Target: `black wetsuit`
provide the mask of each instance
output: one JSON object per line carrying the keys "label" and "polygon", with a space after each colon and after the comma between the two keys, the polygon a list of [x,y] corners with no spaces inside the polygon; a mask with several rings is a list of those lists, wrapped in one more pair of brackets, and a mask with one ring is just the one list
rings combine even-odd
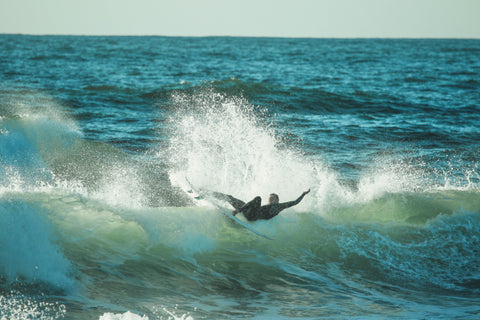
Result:
{"label": "black wetsuit", "polygon": [[272,218],[279,214],[283,210],[290,207],[299,204],[305,195],[304,193],[298,198],[296,200],[282,203],[269,204],[261,206],[261,197],[257,196],[252,200],[250,202],[246,203],[241,200],[234,198],[233,196],[215,192],[214,194],[217,198],[228,201],[236,210],[232,213],[243,213],[247,220],[251,221],[255,221],[261,219],[267,220]]}

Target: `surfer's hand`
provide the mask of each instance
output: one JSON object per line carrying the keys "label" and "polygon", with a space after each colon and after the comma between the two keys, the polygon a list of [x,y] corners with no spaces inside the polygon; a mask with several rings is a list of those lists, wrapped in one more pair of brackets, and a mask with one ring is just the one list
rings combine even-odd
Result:
{"label": "surfer's hand", "polygon": [[310,189],[306,190],[308,191],[304,191],[302,195],[304,196],[305,195],[309,193],[310,191]]}

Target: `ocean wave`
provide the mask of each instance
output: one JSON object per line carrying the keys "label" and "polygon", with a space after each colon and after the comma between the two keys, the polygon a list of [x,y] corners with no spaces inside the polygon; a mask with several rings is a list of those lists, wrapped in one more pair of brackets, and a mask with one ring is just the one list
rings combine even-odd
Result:
{"label": "ocean wave", "polygon": [[[423,103],[421,90],[415,97],[389,94],[383,91],[346,90],[344,91],[332,90],[327,86],[316,85],[308,86],[299,86],[280,84],[266,81],[260,82],[234,78],[197,82],[186,82],[182,81],[178,84],[157,88],[149,92],[137,92],[141,97],[158,103],[161,108],[170,108],[175,107],[175,96],[182,95],[203,95],[208,91],[213,91],[226,96],[244,98],[253,104],[269,108],[273,112],[295,112],[303,114],[326,114],[333,115],[352,114],[384,116],[418,113],[437,113],[438,106]],[[407,82],[422,82],[426,79],[409,77],[403,81]],[[470,85],[476,84],[471,80],[461,82]],[[464,84],[448,84],[456,87]],[[457,112],[456,108],[452,108],[451,112]]]}
{"label": "ocean wave", "polygon": [[[221,94],[232,97],[243,97],[252,103],[278,109],[284,111],[295,111],[303,113],[307,112],[340,114],[345,113],[353,113],[366,112],[374,107],[376,113],[391,113],[395,114],[407,106],[395,97],[381,96],[365,92],[343,93],[331,92],[325,89],[314,88],[308,89],[298,87],[284,86],[272,83],[247,81],[234,78],[229,79],[217,80],[206,82],[196,85],[189,84],[185,87],[179,87],[170,89],[165,92],[161,91],[157,91],[153,96],[165,99],[178,94],[196,94],[201,95],[205,92],[212,89]],[[379,105],[378,100],[382,100],[386,102]],[[417,106],[410,106],[413,108]]]}
{"label": "ocean wave", "polygon": [[[56,190],[47,192],[11,193],[2,197],[1,225],[5,228],[0,239],[2,262],[0,266],[1,277],[10,281],[20,281],[33,284],[40,283],[70,291],[79,279],[91,278],[94,284],[97,278],[108,277],[112,285],[120,281],[134,285],[138,282],[147,283],[151,290],[173,294],[173,299],[202,283],[206,291],[215,292],[225,285],[232,288],[238,285],[259,287],[293,277],[289,286],[295,287],[304,282],[321,284],[337,278],[338,274],[354,274],[360,278],[339,276],[337,285],[348,286],[344,281],[370,282],[426,292],[461,292],[467,295],[476,294],[478,278],[476,271],[480,265],[478,258],[479,191],[455,191],[415,194],[411,193],[389,194],[363,204],[338,205],[325,212],[304,209],[285,211],[273,220],[254,222],[252,227],[272,237],[273,241],[260,238],[228,220],[216,209],[192,207],[128,208],[110,205],[106,202]],[[185,284],[179,291],[168,284],[179,281]],[[223,286],[218,282],[224,278],[229,280]],[[239,267],[251,271],[237,273]],[[81,287],[89,283],[82,281]]]}
{"label": "ocean wave", "polygon": [[57,244],[55,234],[43,209],[39,206],[14,199],[6,199],[2,198],[0,202],[0,278],[9,283],[17,281],[33,284],[40,282],[56,290],[70,291],[76,286],[72,274],[72,266],[70,262],[64,255],[61,249]]}

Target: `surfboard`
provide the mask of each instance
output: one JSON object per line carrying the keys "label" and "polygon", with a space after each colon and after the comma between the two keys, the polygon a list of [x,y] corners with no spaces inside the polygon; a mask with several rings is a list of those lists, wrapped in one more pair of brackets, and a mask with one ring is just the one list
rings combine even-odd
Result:
{"label": "surfboard", "polygon": [[195,190],[188,180],[186,178],[182,181],[177,179],[177,183],[180,188],[191,198],[195,205],[203,207],[218,208],[218,207],[206,199],[202,196],[200,194],[197,190]]}
{"label": "surfboard", "polygon": [[248,224],[231,214],[228,209],[215,204],[210,201],[201,195],[192,185],[186,177],[184,179],[180,179],[176,178],[175,182],[192,200],[196,205],[200,206],[214,208],[219,210],[223,215],[249,231],[259,236],[269,240],[273,240],[273,239],[256,230]]}

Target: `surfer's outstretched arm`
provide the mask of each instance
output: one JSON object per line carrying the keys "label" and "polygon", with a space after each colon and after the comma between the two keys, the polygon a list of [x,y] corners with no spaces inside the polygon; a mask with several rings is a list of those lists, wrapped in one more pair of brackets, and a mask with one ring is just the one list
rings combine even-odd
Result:
{"label": "surfer's outstretched arm", "polygon": [[281,207],[281,210],[291,207],[298,204],[303,200],[304,196],[310,192],[310,189],[307,189],[309,190],[303,192],[296,200],[282,203],[277,204]]}

